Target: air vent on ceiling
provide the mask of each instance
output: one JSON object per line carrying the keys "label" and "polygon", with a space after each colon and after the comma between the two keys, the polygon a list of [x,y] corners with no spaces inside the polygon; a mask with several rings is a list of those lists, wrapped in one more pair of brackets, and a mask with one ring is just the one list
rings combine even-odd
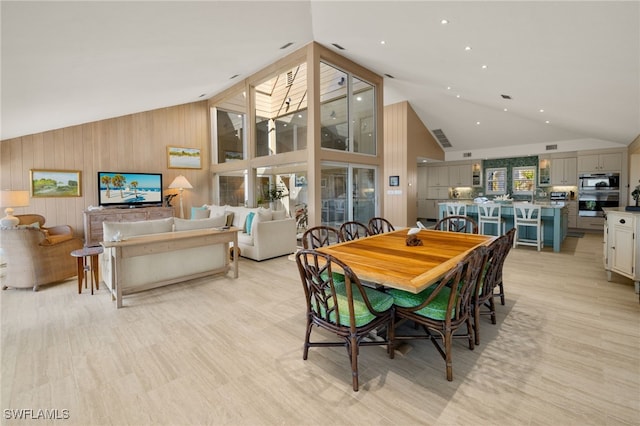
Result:
{"label": "air vent on ceiling", "polygon": [[557,150],[558,148],[557,144],[552,144],[554,145],[546,145],[545,149],[548,151],[551,150]]}
{"label": "air vent on ceiling", "polygon": [[395,78],[394,76],[387,73],[385,73],[384,76],[387,76],[385,77],[393,79]]}
{"label": "air vent on ceiling", "polygon": [[287,86],[291,86],[293,84],[294,80],[294,75],[293,71],[288,71],[287,74]]}
{"label": "air vent on ceiling", "polygon": [[472,157],[472,153],[470,152],[466,152],[464,153],[463,154],[463,158],[468,158]]}
{"label": "air vent on ceiling", "polygon": [[340,50],[345,50],[345,48],[340,45],[336,43],[332,43],[333,46]]}
{"label": "air vent on ceiling", "polygon": [[447,148],[452,147],[452,146],[448,139],[442,130],[443,129],[434,129],[432,132],[433,134],[436,138],[443,148]]}
{"label": "air vent on ceiling", "polygon": [[293,46],[293,42],[289,42],[284,45],[279,48],[282,49],[282,50],[287,48],[291,46],[292,44]]}
{"label": "air vent on ceiling", "polygon": [[512,99],[511,96],[503,94],[501,94],[501,97],[504,99],[508,99],[508,100]]}

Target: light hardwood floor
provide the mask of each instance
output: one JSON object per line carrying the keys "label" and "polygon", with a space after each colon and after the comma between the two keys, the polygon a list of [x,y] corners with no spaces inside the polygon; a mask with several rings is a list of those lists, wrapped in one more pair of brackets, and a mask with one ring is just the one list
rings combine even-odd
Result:
{"label": "light hardwood floor", "polygon": [[389,360],[383,347],[364,347],[360,353],[360,392],[352,392],[347,352],[341,348],[312,348],[307,362],[302,360],[304,325],[303,293],[294,262],[284,257],[259,263],[242,259],[239,280],[217,277],[162,288],[126,297],[123,309],[117,310],[106,291],[78,294],[75,280],[43,288],[37,293],[27,290],[0,291],[2,344],[1,397],[3,424],[47,424],[41,420],[19,421],[8,419],[6,409],[68,409],[69,419],[55,423],[74,425],[193,425],[208,424],[253,425],[371,424],[384,425],[639,425],[640,404],[640,306],[631,281],[618,276],[608,283],[602,264],[602,237],[591,233],[583,238],[567,238],[560,254],[528,247],[512,250],[505,264],[506,306],[497,305],[498,325],[482,322],[481,346],[470,352],[461,340],[454,343],[453,363],[454,381],[446,382],[444,362],[428,341],[413,342],[408,353]]}

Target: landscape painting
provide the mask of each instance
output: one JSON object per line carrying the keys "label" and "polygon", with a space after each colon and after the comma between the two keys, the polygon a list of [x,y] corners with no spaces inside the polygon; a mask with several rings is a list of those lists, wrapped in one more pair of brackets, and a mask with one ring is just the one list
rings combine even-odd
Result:
{"label": "landscape painting", "polygon": [[81,197],[81,171],[51,170],[40,170],[30,169],[31,197]]}
{"label": "landscape painting", "polygon": [[168,168],[178,168],[197,169],[201,169],[201,150],[196,148],[173,147],[169,146],[168,149]]}

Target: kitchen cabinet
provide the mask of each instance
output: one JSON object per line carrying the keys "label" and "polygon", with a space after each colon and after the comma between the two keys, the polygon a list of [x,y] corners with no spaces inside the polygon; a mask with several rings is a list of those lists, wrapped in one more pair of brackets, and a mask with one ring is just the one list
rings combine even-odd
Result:
{"label": "kitchen cabinet", "polygon": [[427,198],[428,184],[427,167],[417,167],[417,196],[418,200],[423,200]]}
{"label": "kitchen cabinet", "polygon": [[547,157],[539,157],[538,170],[538,186],[540,187],[551,186],[551,174],[552,172],[551,167],[552,161]]}
{"label": "kitchen cabinet", "polygon": [[640,284],[640,271],[637,270],[640,266],[640,250],[638,236],[640,232],[640,213],[627,212],[623,210],[619,211],[616,209],[606,209],[606,216],[605,234],[606,248],[605,268],[607,271],[608,280],[610,281],[612,272],[628,277],[635,281],[635,289],[638,293]]}
{"label": "kitchen cabinet", "polygon": [[447,166],[431,166],[427,168],[427,178],[428,186],[433,187],[449,187],[449,170]]}
{"label": "kitchen cabinet", "polygon": [[601,231],[604,226],[604,217],[578,216],[577,219],[577,227],[584,229],[589,229]]}
{"label": "kitchen cabinet", "polygon": [[622,153],[608,153],[598,154],[582,155],[578,156],[578,172],[600,172],[609,171],[618,172],[622,170]]}
{"label": "kitchen cabinet", "polygon": [[449,188],[447,187],[432,187],[431,185],[428,189],[427,195],[427,199],[449,199]]}
{"label": "kitchen cabinet", "polygon": [[446,199],[428,199],[426,205],[426,218],[430,220],[438,220],[439,216],[439,203],[450,201],[451,200],[444,198]]}
{"label": "kitchen cabinet", "polygon": [[568,227],[571,228],[577,228],[578,208],[578,202],[576,201],[568,201],[564,203],[567,207],[567,211]]}
{"label": "kitchen cabinet", "polygon": [[472,170],[470,162],[469,164],[454,165],[448,166],[449,178],[449,186],[456,187],[470,187],[472,184]]}
{"label": "kitchen cabinet", "polygon": [[573,186],[577,185],[577,160],[576,156],[571,158],[558,158],[550,160],[551,166],[551,185],[556,185]]}

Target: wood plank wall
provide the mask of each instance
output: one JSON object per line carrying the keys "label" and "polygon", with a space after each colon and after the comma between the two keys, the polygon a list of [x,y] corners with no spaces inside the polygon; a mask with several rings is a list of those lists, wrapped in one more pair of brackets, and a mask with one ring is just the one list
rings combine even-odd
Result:
{"label": "wood plank wall", "polygon": [[[384,167],[386,176],[383,178],[385,203],[385,216],[398,226],[414,226],[417,216],[417,158],[428,158],[438,160],[444,160],[444,152],[408,102],[404,101],[384,107]],[[398,175],[400,179],[400,187],[390,187],[388,177]]]}
{"label": "wood plank wall", "polygon": [[[47,225],[52,226],[62,224],[71,225],[77,235],[83,236],[83,212],[89,205],[97,205],[97,171],[147,172],[163,173],[163,184],[166,189],[175,177],[182,173],[195,188],[183,192],[185,217],[189,217],[190,207],[211,201],[211,184],[208,171],[210,166],[209,131],[209,109],[206,100],[194,103],[159,109],[0,141],[0,189],[29,190],[30,169],[81,170],[82,197],[64,198],[31,198],[29,207],[15,209],[15,214],[36,213],[45,216]],[[168,169],[167,164],[167,146],[198,148],[202,150],[202,169]],[[179,215],[176,199],[173,203]],[[168,189],[165,193],[176,192]]]}

